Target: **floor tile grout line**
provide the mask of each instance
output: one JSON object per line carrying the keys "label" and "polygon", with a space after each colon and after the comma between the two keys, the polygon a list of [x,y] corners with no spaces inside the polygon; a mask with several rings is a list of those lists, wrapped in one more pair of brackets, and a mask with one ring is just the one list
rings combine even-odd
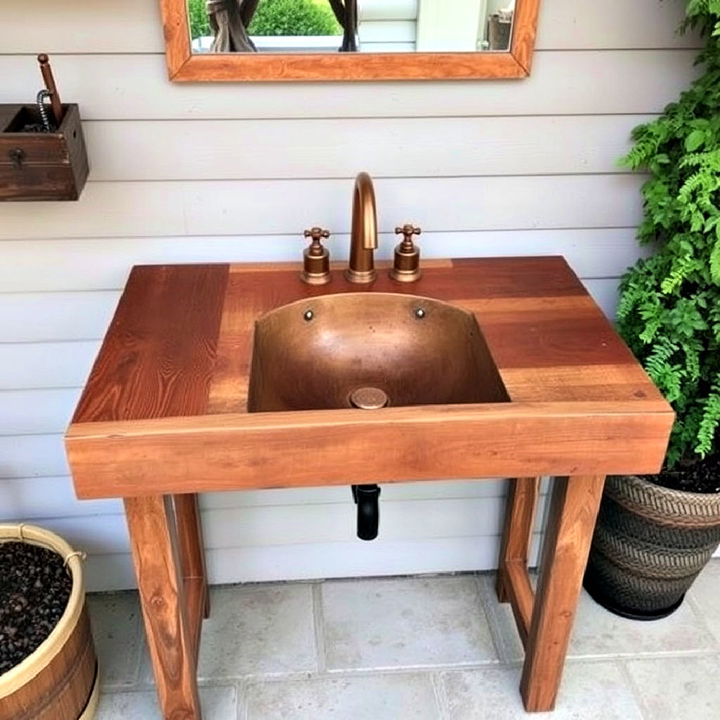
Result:
{"label": "floor tile grout line", "polygon": [[376,676],[409,675],[407,674],[426,675],[439,672],[459,672],[502,668],[506,666],[494,661],[488,661],[484,663],[478,662],[474,663],[426,665],[388,667],[329,669],[321,673],[304,671],[299,670],[288,673],[257,675],[246,675],[241,678],[225,677],[214,680],[204,680],[200,682],[202,686],[216,682],[230,682],[234,679],[242,679],[251,683],[262,682],[279,682],[305,679],[309,680],[357,678]]}
{"label": "floor tile grout line", "polygon": [[512,663],[513,659],[509,648],[503,634],[500,629],[500,625],[499,608],[500,604],[496,597],[492,597],[492,590],[489,589],[489,582],[494,582],[495,576],[476,574],[475,579],[482,610],[489,629],[492,643],[499,663],[504,666]]}
{"label": "floor tile grout line", "polygon": [[631,674],[627,665],[628,659],[622,658],[614,661],[622,676],[629,686],[632,696],[636,701],[640,711],[643,720],[652,720],[650,709],[646,705],[644,695]]}
{"label": "floor tile grout line", "polygon": [[[389,667],[326,669],[322,672],[297,669],[285,672],[221,676],[199,679],[199,687],[227,686],[236,683],[252,684],[266,682],[285,682],[306,679],[310,681],[333,678],[347,678],[411,674],[430,675],[436,673],[444,673],[498,669],[517,669],[522,667],[523,659],[517,659],[504,662],[493,660],[452,664],[422,665],[408,665]],[[584,664],[588,665],[634,661],[670,660],[674,659],[720,657],[720,653],[714,649],[706,650],[673,651],[666,653],[646,653],[626,655],[603,655],[568,658],[568,663],[575,666]],[[154,682],[146,682],[136,687],[119,685],[103,688],[104,693],[119,693],[154,689]]]}
{"label": "floor tile grout line", "polygon": [[322,583],[314,583],[312,586],[312,596],[314,635],[317,669],[318,675],[323,675],[327,673],[327,660],[325,638],[325,629],[322,592]]}
{"label": "floor tile grout line", "polygon": [[621,652],[591,655],[568,655],[566,659],[567,663],[573,663],[577,664],[583,662],[594,663],[606,661],[611,662],[616,660],[621,661],[634,660],[643,661],[657,659],[681,659],[711,657],[718,655],[719,652],[717,648],[712,647],[710,648],[702,648],[679,650],[660,650],[629,652]]}
{"label": "floor tile grout line", "polygon": [[249,714],[248,695],[248,683],[244,680],[238,680],[235,682],[236,702],[236,720],[247,720]]}
{"label": "floor tile grout line", "polygon": [[700,623],[712,642],[716,651],[720,649],[720,639],[713,631],[704,614],[700,605],[695,598],[691,588],[684,601],[687,602],[695,619]]}
{"label": "floor tile grout line", "polygon": [[452,720],[450,716],[450,709],[444,680],[441,672],[434,672],[430,675],[430,679],[439,713],[439,720]]}
{"label": "floor tile grout line", "polygon": [[[246,688],[267,682],[285,682],[302,680],[317,681],[346,678],[381,678],[388,675],[413,675],[422,677],[426,688],[429,681],[432,688],[439,720],[452,720],[448,714],[451,710],[447,675],[467,671],[483,673],[504,668],[521,666],[523,660],[511,658],[512,638],[503,631],[507,622],[506,611],[498,602],[494,594],[492,573],[453,573],[453,576],[470,576],[477,600],[474,605],[482,607],[486,624],[489,628],[493,659],[468,663],[439,663],[435,665],[401,665],[378,667],[328,669],[327,629],[324,615],[323,596],[323,581],[304,581],[311,593],[315,663],[317,669],[309,672],[300,669],[290,672],[250,675],[231,675],[220,677],[207,677],[199,684],[204,688],[235,687],[237,720],[246,720],[251,710]],[[690,593],[687,599],[694,622],[707,638],[707,647],[697,647],[700,642],[692,643],[696,647],[688,649],[657,649],[644,652],[594,654],[568,657],[569,664],[590,669],[593,664],[604,663],[615,666],[627,687],[643,720],[655,720],[647,703],[648,695],[633,679],[634,675],[630,671],[634,663],[648,663],[695,658],[720,658],[720,638],[712,632],[713,622],[703,614],[701,601]],[[136,638],[135,646],[127,649],[124,677],[127,685],[115,685],[101,688],[104,695],[126,694],[154,690],[154,684],[148,680],[144,648],[144,628],[140,611],[136,609],[131,631],[126,636]],[[411,582],[416,576],[403,576]],[[356,583],[367,578],[353,578]]]}

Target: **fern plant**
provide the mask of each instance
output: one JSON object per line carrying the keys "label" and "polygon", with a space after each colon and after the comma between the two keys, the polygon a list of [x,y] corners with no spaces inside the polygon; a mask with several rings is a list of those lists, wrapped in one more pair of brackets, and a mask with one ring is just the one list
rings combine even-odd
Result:
{"label": "fern plant", "polygon": [[703,67],[703,74],[660,117],[633,130],[634,146],[621,162],[629,168],[650,173],[643,187],[644,217],[638,233],[640,243],[652,243],[656,251],[651,257],[641,260],[621,278],[618,330],[677,413],[666,461],[668,467],[700,460],[717,452],[720,435],[720,0],[688,0],[685,25],[697,29],[706,42],[697,62]]}

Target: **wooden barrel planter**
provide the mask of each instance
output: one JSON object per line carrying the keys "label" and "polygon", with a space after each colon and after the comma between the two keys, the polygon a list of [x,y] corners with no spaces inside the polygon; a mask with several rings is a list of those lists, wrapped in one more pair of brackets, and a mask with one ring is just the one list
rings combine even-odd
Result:
{"label": "wooden barrel planter", "polygon": [[637,476],[608,476],[592,544],[584,584],[590,595],[605,608],[624,617],[649,620],[662,618],[670,614],[680,606],[687,591],[711,557],[720,542],[720,493],[693,493],[661,487]]}
{"label": "wooden barrel planter", "polygon": [[52,550],[63,558],[72,578],[72,586],[66,608],[49,636],[26,658],[0,676],[0,720],[91,720],[95,715],[99,698],[97,663],[86,605],[81,553],[76,552],[60,537],[39,527],[28,525],[0,525],[0,543],[22,542]]}

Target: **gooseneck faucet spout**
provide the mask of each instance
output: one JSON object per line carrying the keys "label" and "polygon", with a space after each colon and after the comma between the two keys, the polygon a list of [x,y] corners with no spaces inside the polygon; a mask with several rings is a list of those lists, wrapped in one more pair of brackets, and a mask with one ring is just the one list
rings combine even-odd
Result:
{"label": "gooseneck faucet spout", "polygon": [[355,283],[369,283],[375,280],[376,274],[374,267],[374,251],[378,246],[377,222],[375,196],[372,180],[368,173],[362,172],[357,175],[355,182],[352,211],[352,224],[350,246],[349,266],[345,274],[348,281]]}

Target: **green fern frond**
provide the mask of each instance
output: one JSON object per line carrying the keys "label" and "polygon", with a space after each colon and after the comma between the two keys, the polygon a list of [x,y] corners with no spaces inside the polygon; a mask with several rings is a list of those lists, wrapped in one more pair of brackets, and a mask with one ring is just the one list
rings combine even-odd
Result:
{"label": "green fern frond", "polygon": [[713,451],[715,438],[720,424],[720,383],[716,383],[713,387],[712,391],[702,404],[702,416],[697,433],[697,443],[694,450],[699,456],[704,457]]}
{"label": "green fern frond", "polygon": [[658,339],[653,346],[652,350],[646,358],[644,364],[645,368],[650,376],[669,402],[673,402],[681,396],[682,366],[677,362],[671,362],[671,358],[678,352],[679,346],[664,336]]}
{"label": "green fern frond", "polygon": [[709,260],[710,266],[710,273],[712,281],[717,285],[720,285],[720,223],[715,226],[717,238],[713,245]]}
{"label": "green fern frond", "polygon": [[686,27],[693,27],[706,42],[697,64],[703,66],[697,77],[675,102],[668,105],[660,116],[636,128],[632,134],[633,146],[621,162],[628,167],[648,173],[641,189],[644,214],[636,236],[641,244],[653,243],[653,254],[627,271],[621,281],[616,327],[677,413],[666,460],[668,464],[714,452],[720,427],[720,0],[686,0]]}

